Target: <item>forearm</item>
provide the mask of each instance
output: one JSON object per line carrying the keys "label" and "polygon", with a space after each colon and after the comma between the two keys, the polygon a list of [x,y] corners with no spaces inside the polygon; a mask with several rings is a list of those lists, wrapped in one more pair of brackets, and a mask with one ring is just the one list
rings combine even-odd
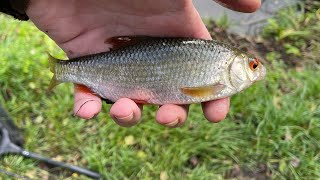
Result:
{"label": "forearm", "polygon": [[25,12],[27,8],[29,1],[30,0],[0,0],[0,12],[2,12],[6,14],[8,14],[12,16],[17,19],[22,20],[27,20],[29,19]]}

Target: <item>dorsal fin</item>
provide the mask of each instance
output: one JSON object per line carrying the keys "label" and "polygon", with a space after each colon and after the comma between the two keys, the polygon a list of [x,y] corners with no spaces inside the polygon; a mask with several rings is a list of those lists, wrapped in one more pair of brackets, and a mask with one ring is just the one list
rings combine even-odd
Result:
{"label": "dorsal fin", "polygon": [[153,38],[154,37],[144,36],[115,36],[117,37],[112,37],[105,40],[106,45],[107,44],[111,44],[112,45],[112,49],[117,49],[133,45],[139,42]]}

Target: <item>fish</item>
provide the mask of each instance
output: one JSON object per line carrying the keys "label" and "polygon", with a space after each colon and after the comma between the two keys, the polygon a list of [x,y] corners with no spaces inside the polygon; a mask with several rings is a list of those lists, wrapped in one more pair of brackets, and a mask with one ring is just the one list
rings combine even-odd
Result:
{"label": "fish", "polygon": [[231,96],[242,91],[258,81],[262,80],[266,75],[266,69],[258,59],[239,50],[227,44],[214,40],[206,40],[193,38],[175,37],[120,36],[108,38],[105,42],[113,45],[112,49],[108,51],[65,60],[57,59],[53,57],[49,58],[50,71],[54,74],[49,87],[51,89],[63,82],[71,82],[77,84],[83,85],[102,98],[114,102],[121,98],[128,98],[138,103],[162,105],[165,104],[190,104],[204,102]]}

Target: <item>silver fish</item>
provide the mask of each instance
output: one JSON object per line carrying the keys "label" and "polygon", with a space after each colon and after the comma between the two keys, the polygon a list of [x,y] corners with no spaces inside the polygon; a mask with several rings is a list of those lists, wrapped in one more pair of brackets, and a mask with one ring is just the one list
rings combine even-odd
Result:
{"label": "silver fish", "polygon": [[245,89],[250,86],[255,82],[264,78],[266,74],[266,69],[259,61],[226,44],[212,40],[206,40],[187,38],[174,38],[144,37],[140,36],[130,37],[123,36],[110,38],[108,42],[114,45],[114,49],[110,51],[71,59],[67,61],[51,58],[50,63],[50,68],[54,75],[50,87],[51,88],[62,82],[70,82],[86,86],[101,97],[115,102],[120,98],[129,98],[140,103],[161,105],[170,103],[175,104],[187,104],[203,102],[230,96]]}

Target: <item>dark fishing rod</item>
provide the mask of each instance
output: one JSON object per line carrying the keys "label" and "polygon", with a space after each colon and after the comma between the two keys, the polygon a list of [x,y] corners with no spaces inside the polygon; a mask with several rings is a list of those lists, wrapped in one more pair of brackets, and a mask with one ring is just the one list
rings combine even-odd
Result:
{"label": "dark fishing rod", "polygon": [[19,175],[9,171],[2,169],[0,169],[0,175],[1,173],[11,177],[13,177],[17,179],[26,180],[31,180],[31,179],[25,176]]}
{"label": "dark fishing rod", "polygon": [[[18,154],[28,158],[31,158],[45,163],[56,167],[60,167],[71,171],[77,173],[96,179],[100,179],[101,177],[102,176],[98,173],[90,170],[75,166],[66,164],[61,162],[55,161],[51,159],[47,158],[35,153],[25,150],[19,146],[13,143],[10,139],[8,130],[0,123],[0,135],[1,139],[0,144],[0,157],[1,155],[12,154]],[[8,175],[11,174],[9,175],[15,176],[15,174],[6,171]]]}
{"label": "dark fishing rod", "polygon": [[0,126],[2,139],[0,143],[0,155],[9,154],[18,154],[28,158],[30,158],[58,167],[64,168],[76,173],[82,174],[95,179],[100,179],[101,175],[97,173],[90,170],[75,166],[66,164],[61,162],[55,161],[51,159],[47,158],[35,153],[27,151],[16,145],[11,142],[10,140],[8,131],[1,125]]}

